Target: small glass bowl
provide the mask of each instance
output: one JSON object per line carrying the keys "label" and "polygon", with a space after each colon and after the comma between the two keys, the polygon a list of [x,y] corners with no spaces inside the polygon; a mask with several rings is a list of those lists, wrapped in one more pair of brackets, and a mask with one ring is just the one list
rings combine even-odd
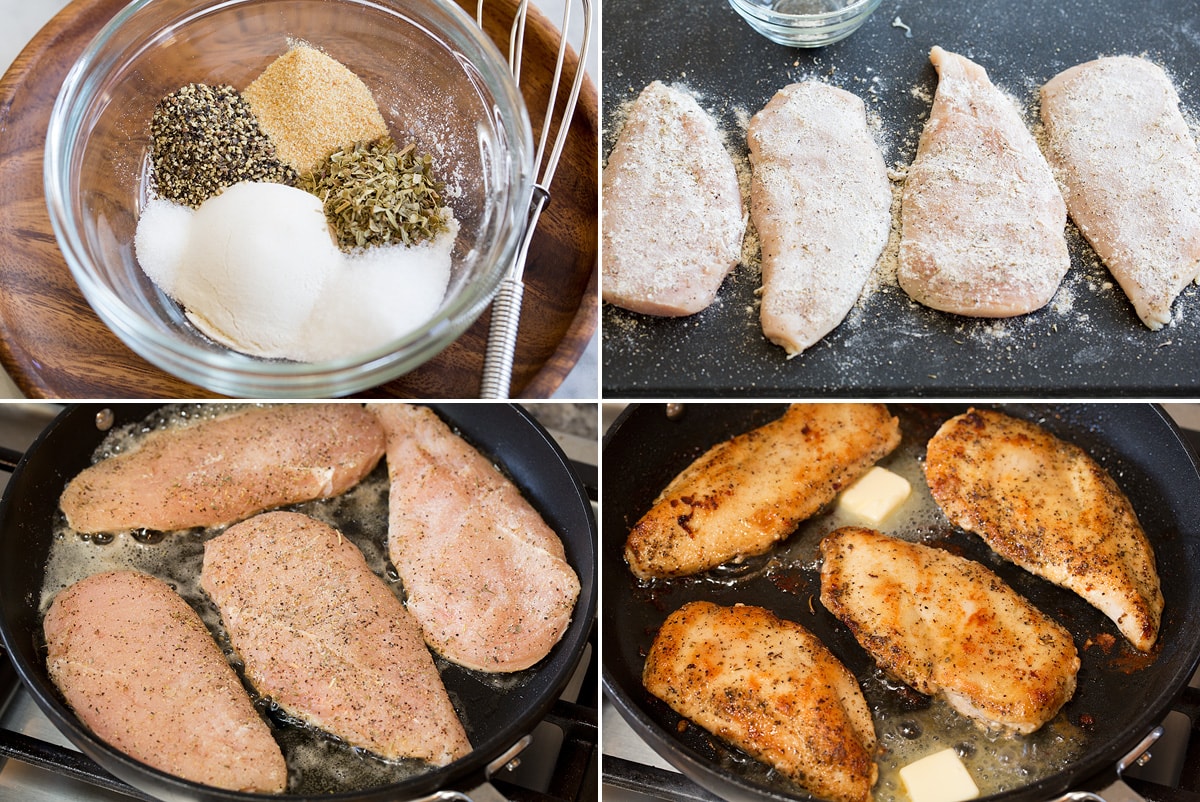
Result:
{"label": "small glass bowl", "polygon": [[860,27],[880,4],[881,0],[729,0],[729,4],[756,31],[772,41],[783,45],[808,48],[825,46],[844,39]]}
{"label": "small glass bowl", "polygon": [[[50,219],[60,248],[78,286],[99,317],[137,354],[176,376],[216,392],[241,397],[325,397],[365,390],[416,368],[451,344],[486,308],[516,252],[533,191],[532,134],[526,108],[505,59],[470,16],[448,0],[134,0],[102,29],[70,70],[52,110],[47,136],[43,176]],[[187,83],[229,84],[242,90],[295,40],[311,43],[347,66],[369,86],[397,143],[416,142],[418,150],[431,153],[450,189],[450,203],[460,223],[449,288],[436,315],[410,334],[366,353],[315,364],[263,359],[232,350],[205,337],[186,318],[181,308],[153,285],[140,268],[133,253],[136,222],[150,192],[150,120],[158,100]]]}

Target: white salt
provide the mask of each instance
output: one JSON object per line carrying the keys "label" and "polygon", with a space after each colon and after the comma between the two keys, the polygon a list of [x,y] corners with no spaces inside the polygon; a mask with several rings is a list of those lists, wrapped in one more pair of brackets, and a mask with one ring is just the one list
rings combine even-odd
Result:
{"label": "white salt", "polygon": [[426,244],[373,247],[349,256],[336,248],[318,198],[301,190],[277,184],[247,182],[231,187],[194,210],[162,200],[150,201],[139,219],[135,245],[140,266],[157,286],[183,306],[190,320],[208,336],[237,350],[262,357],[311,362],[347,357],[384,345],[414,330],[436,312],[448,285],[457,220],[450,219],[450,230]]}

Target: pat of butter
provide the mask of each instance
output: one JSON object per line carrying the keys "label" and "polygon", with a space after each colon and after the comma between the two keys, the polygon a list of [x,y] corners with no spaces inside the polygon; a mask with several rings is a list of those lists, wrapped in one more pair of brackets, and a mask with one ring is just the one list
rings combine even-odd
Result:
{"label": "pat of butter", "polygon": [[979,790],[968,771],[952,748],[948,748],[920,759],[900,769],[898,774],[911,802],[962,802],[979,796]]}
{"label": "pat of butter", "polygon": [[911,489],[910,483],[903,477],[878,466],[873,466],[869,471],[849,486],[838,498],[838,505],[840,509],[875,526],[880,524],[898,508],[909,496]]}

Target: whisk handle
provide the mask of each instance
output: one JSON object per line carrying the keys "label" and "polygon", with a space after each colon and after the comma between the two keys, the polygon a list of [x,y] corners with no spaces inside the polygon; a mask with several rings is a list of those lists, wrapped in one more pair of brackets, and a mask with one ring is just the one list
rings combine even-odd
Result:
{"label": "whisk handle", "polygon": [[509,397],[515,350],[525,286],[521,280],[509,277],[503,280],[493,301],[489,335],[485,353],[480,398],[496,399]]}

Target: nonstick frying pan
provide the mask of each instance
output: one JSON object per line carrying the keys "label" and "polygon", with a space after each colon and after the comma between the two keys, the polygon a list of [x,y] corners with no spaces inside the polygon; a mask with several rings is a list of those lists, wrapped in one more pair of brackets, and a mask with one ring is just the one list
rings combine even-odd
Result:
{"label": "nonstick frying pan", "polygon": [[[815,543],[832,526],[827,515],[809,521],[770,554],[748,560],[734,570],[717,570],[701,577],[639,583],[628,570],[622,555],[625,535],[668,481],[711,445],[780,416],[783,405],[689,403],[676,410],[657,403],[630,407],[615,421],[604,440],[602,661],[604,690],[637,734],[686,776],[712,793],[730,799],[808,800],[804,791],[680,717],[642,688],[640,677],[645,655],[665,616],[692,599],[760,605],[807,627],[823,640],[861,681],[871,702],[899,694],[918,706],[922,699],[886,683],[846,628],[822,607]],[[1114,477],[1130,499],[1155,548],[1166,606],[1158,645],[1149,660],[1132,651],[1105,617],[1075,596],[994,557],[979,538],[954,529],[937,510],[914,534],[988,565],[1017,590],[1072,631],[1082,662],[1076,694],[1057,719],[1080,745],[1069,760],[1030,783],[989,795],[990,801],[1045,800],[1104,777],[1153,730],[1194,673],[1200,653],[1200,485],[1195,458],[1175,427],[1157,407],[1125,404],[1047,405],[999,405],[1004,412],[1034,421],[1090,452]],[[897,452],[882,461],[883,466],[923,458],[925,444],[942,422],[967,406],[891,404],[888,408],[900,418],[903,440]]]}
{"label": "nonstick frying pan", "polygon": [[[450,765],[374,787],[352,789],[316,796],[289,795],[285,799],[358,800],[392,800],[456,794],[497,795],[486,780],[550,709],[572,675],[586,645],[595,614],[595,519],[585,490],[551,436],[521,408],[500,404],[430,405],[460,434],[502,467],[563,540],[567,555],[581,582],[581,593],[569,628],[547,658],[534,667],[499,682],[452,665],[439,663],[445,684],[464,719],[475,750]],[[65,705],[47,675],[40,643],[41,618],[38,607],[46,560],[58,515],[57,501],[65,483],[92,461],[93,452],[107,433],[96,425],[111,411],[114,427],[140,422],[157,409],[153,404],[75,405],[59,415],[26,452],[14,472],[0,506],[0,632],[8,655],[38,706],[78,748],[108,772],[153,797],[172,800],[262,800],[282,797],[223,791],[176,778],[134,760],[94,737]]]}

